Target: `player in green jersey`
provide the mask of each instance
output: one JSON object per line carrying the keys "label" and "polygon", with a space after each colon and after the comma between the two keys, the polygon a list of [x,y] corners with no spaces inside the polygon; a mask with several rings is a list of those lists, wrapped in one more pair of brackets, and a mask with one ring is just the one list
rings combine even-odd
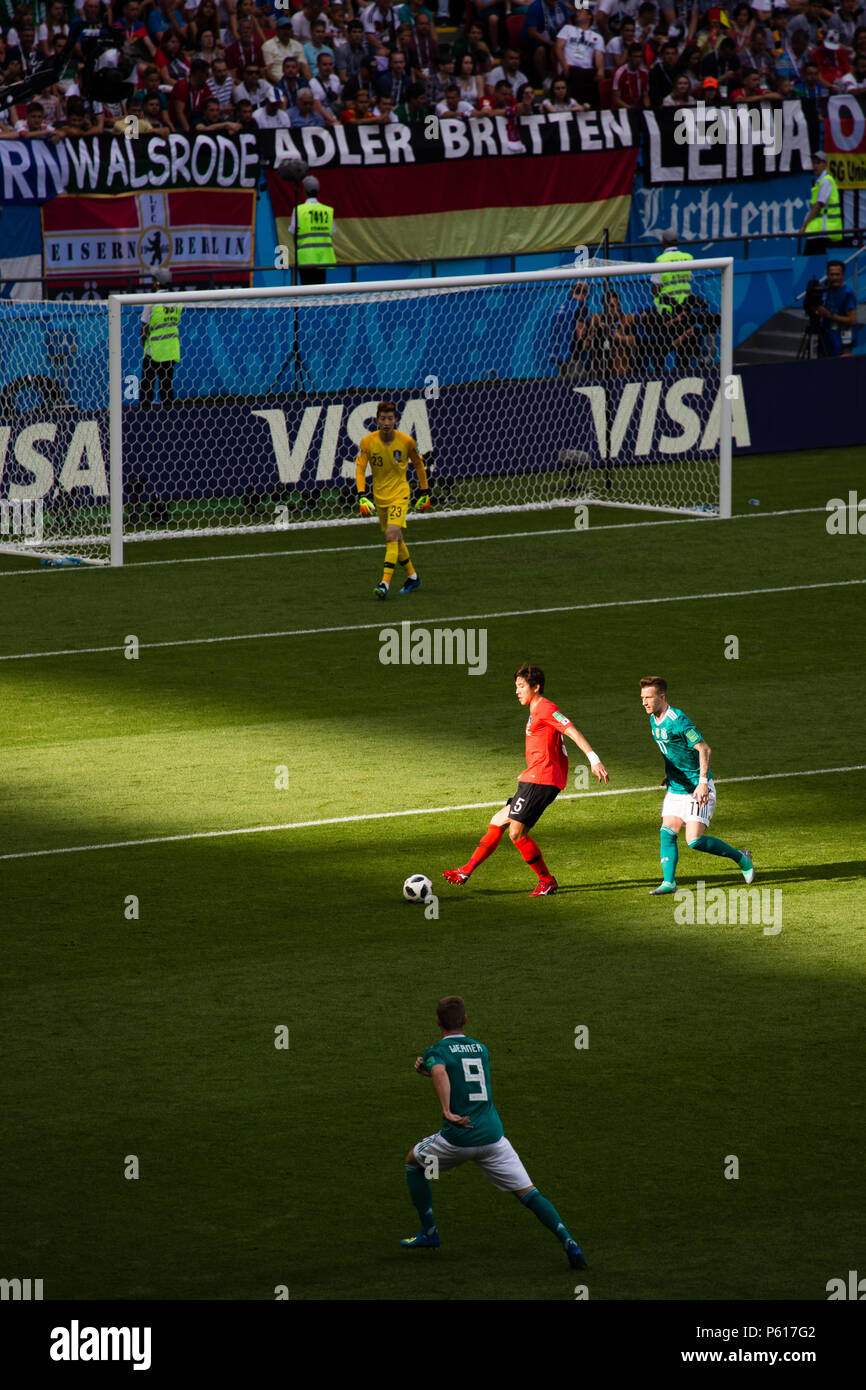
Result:
{"label": "player in green jersey", "polygon": [[416,1073],[431,1077],[445,1119],[441,1131],[418,1142],[406,1156],[406,1173],[410,1197],[419,1215],[422,1227],[417,1235],[400,1241],[404,1247],[416,1249],[439,1248],[440,1240],[433,1216],[430,1178],[470,1161],[476,1162],[494,1186],[514,1194],[559,1240],[574,1270],[588,1267],[580,1248],[562,1222],[556,1209],[538,1192],[506,1136],[491,1097],[490,1067],[487,1047],[464,1033],[466,1014],[463,998],[449,995],[439,1001],[436,1012],[441,1038],[414,1061]]}
{"label": "player in green jersey", "polygon": [[716,805],[716,793],[710,766],[711,748],[685,713],[669,705],[666,694],[668,684],[659,676],[640,680],[641,700],[646,713],[650,716],[651,732],[664,759],[666,795],[663,802],[660,835],[663,882],[650,892],[655,896],[675,892],[679,831],[685,824],[687,845],[692,849],[733,860],[741,870],[747,885],[754,881],[755,871],[750,854],[706,833]]}

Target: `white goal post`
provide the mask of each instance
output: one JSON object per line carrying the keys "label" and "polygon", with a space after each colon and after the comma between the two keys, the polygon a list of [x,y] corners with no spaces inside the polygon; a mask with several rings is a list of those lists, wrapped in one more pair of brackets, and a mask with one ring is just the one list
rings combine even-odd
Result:
{"label": "white goal post", "polygon": [[[358,515],[353,463],[361,437],[373,428],[379,399],[396,401],[399,428],[413,434],[428,463],[434,517],[595,504],[701,516],[730,517],[732,420],[739,387],[732,370],[733,260],[719,258],[665,263],[592,262],[528,273],[271,288],[113,295],[106,303],[37,305],[40,316],[16,334],[16,323],[31,305],[0,318],[0,348],[7,348],[0,386],[0,550],[30,551],[48,562],[122,563],[126,543],[216,537],[365,522]],[[155,308],[181,310],[176,325],[156,334],[179,361],[154,361],[142,324]],[[39,535],[26,532],[25,502],[39,512]],[[32,400],[23,385],[39,383]],[[43,346],[54,335],[53,358]],[[12,359],[17,337],[20,369]]]}

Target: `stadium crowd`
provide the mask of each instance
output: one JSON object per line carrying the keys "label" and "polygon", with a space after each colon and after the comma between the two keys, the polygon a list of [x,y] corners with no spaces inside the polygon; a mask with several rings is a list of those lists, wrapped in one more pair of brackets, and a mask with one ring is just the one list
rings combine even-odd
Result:
{"label": "stadium crowd", "polygon": [[473,3],[378,0],[364,6],[345,0],[128,0],[44,0],[18,4],[0,0],[0,139],[60,139],[102,132],[123,135],[196,129],[234,133],[265,128],[427,122],[432,115],[472,119],[495,112],[508,116],[510,136],[516,137],[520,115],[612,108],[616,110],[726,103],[750,106],[801,98],[823,111],[832,92],[866,93],[866,6],[859,0],[762,0],[725,8],[699,0],[579,0],[575,7],[563,0],[477,0]]}

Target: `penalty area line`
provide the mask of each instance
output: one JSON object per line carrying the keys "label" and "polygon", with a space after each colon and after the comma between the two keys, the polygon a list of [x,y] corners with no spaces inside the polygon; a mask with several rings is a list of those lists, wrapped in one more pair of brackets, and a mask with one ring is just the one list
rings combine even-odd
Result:
{"label": "penalty area line", "polygon": [[[496,801],[343,816],[298,822],[186,833],[88,845],[17,852],[0,855],[0,861],[121,849],[146,845],[157,845],[189,841],[273,833],[335,825],[351,824],[371,821],[453,813],[468,810],[482,810],[501,807],[504,803],[501,798]],[[741,783],[823,775],[844,774],[866,770],[866,764],[848,766],[740,776],[718,779],[721,784]],[[587,799],[662,792],[660,784],[644,787],[618,788],[560,794],[559,800]]]}

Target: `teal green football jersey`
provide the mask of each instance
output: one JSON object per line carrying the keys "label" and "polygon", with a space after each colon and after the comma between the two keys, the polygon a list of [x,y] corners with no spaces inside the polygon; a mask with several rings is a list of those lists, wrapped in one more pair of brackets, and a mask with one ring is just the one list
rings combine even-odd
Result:
{"label": "teal green football jersey", "polygon": [[[703,741],[703,736],[684,712],[669,706],[660,719],[650,716],[652,734],[664,759],[667,785],[669,791],[676,793],[690,793],[695,790],[700,773],[700,758],[694,746]],[[712,771],[708,770],[708,778],[712,778]]]}
{"label": "teal green football jersey", "polygon": [[450,1109],[453,1114],[469,1117],[472,1128],[463,1128],[444,1121],[441,1131],[442,1136],[456,1146],[473,1146],[494,1143],[503,1137],[504,1129],[491,1098],[490,1065],[487,1048],[479,1042],[462,1034],[447,1036],[427,1049],[422,1059],[428,1071],[437,1063],[445,1066],[451,1086]]}

